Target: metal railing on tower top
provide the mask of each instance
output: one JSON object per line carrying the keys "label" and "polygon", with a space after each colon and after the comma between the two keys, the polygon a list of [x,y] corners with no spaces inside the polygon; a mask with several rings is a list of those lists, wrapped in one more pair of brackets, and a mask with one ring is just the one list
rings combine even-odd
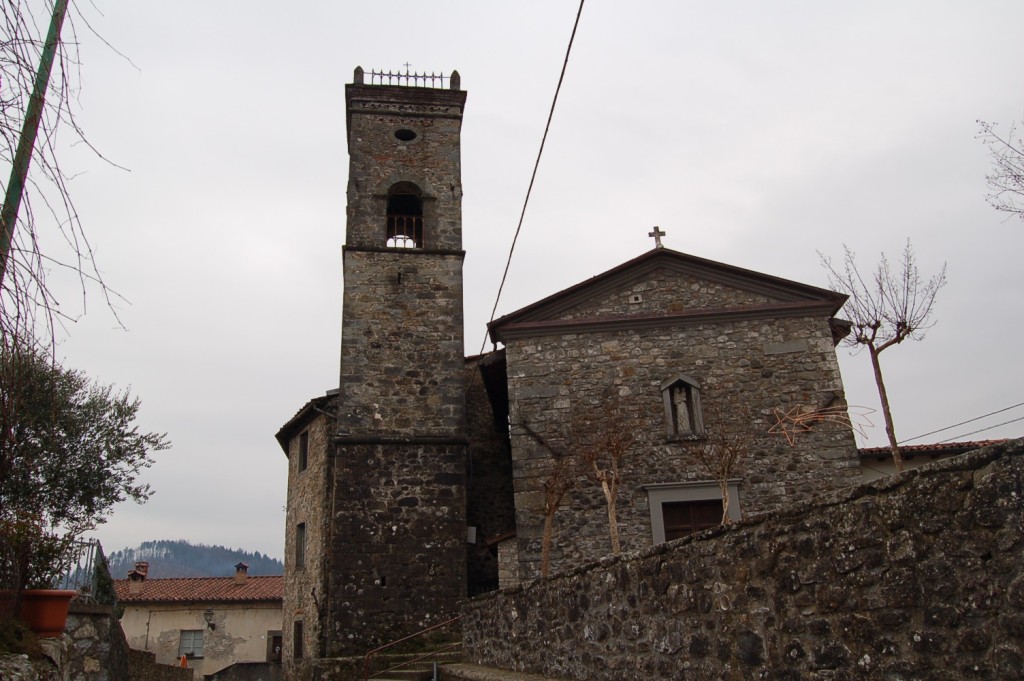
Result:
{"label": "metal railing on tower top", "polygon": [[373,70],[366,72],[360,67],[356,67],[354,74],[353,83],[359,85],[387,85],[441,89],[445,89],[445,81],[449,81],[449,90],[460,90],[460,77],[457,71],[452,71],[451,76],[446,76],[442,73],[426,72],[421,73],[409,70],[410,64],[405,64],[405,72],[377,71]]}

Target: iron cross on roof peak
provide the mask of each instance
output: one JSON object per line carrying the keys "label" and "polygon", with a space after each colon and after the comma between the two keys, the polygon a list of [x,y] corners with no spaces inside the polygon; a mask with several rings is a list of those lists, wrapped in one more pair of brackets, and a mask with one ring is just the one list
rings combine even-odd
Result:
{"label": "iron cross on roof peak", "polygon": [[648,236],[654,238],[656,243],[656,248],[664,248],[660,238],[666,235],[666,233],[660,230],[659,226],[655,226],[653,231],[649,232]]}

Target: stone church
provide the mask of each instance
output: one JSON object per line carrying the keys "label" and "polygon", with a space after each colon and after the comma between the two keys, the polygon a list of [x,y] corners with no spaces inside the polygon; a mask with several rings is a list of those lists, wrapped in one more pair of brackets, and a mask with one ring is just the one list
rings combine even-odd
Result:
{"label": "stone church", "polygon": [[340,376],[337,388],[307,402],[276,434],[289,462],[284,603],[286,668],[293,678],[327,676],[328,660],[356,655],[453,617],[466,597],[539,577],[545,553],[552,573],[599,560],[613,551],[606,489],[615,494],[615,525],[622,552],[637,550],[745,515],[778,508],[824,490],[847,485],[860,474],[834,347],[849,328],[834,317],[845,300],[841,294],[663,248],[660,244],[637,258],[489,323],[496,351],[474,358],[464,356],[460,132],[466,97],[455,71],[444,89],[423,81],[384,85],[358,68],[346,92],[349,165]]}

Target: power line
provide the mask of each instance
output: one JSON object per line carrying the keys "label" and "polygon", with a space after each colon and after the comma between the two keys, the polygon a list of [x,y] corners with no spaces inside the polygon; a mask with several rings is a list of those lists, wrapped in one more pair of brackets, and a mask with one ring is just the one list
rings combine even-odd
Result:
{"label": "power line", "polygon": [[[513,253],[523,222],[548,133],[563,80],[585,0],[580,0],[580,3],[562,66],[560,75],[539,149],[527,191],[516,231],[513,238],[508,257],[494,305],[490,317],[489,322],[493,320],[508,273]],[[479,354],[483,354],[487,339],[486,331]]]}
{"label": "power line", "polygon": [[965,437],[990,430],[1005,425],[1024,420],[1024,417],[1020,417],[1015,419],[994,425],[981,429],[960,435],[941,442],[939,444],[953,441]]}
{"label": "power line", "polygon": [[[898,444],[903,444],[954,428],[1000,413],[1022,406],[1024,406],[1024,401],[1017,404],[1001,409],[955,424],[942,428],[917,436],[900,441]],[[996,425],[991,427],[977,431],[975,433],[997,427]],[[1015,422],[1011,420],[1009,423]],[[969,432],[967,435],[973,434]]]}

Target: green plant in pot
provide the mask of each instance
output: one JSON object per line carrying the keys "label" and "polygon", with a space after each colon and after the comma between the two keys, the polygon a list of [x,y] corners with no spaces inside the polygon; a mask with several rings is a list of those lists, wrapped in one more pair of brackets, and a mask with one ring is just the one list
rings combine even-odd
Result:
{"label": "green plant in pot", "polygon": [[69,603],[76,592],[51,588],[66,567],[68,558],[68,543],[61,535],[48,531],[38,515],[26,518],[0,518],[0,571],[8,576],[9,586],[3,593],[3,603],[0,607],[8,617],[15,615],[37,635],[43,637],[59,636],[63,630]]}
{"label": "green plant in pot", "polygon": [[149,486],[136,481],[142,471],[153,463],[149,453],[167,448],[164,434],[141,433],[134,422],[140,406],[139,400],[110,386],[96,384],[80,372],[62,368],[45,348],[5,339],[0,348],[0,575],[6,575],[0,588],[14,591],[24,614],[25,594],[17,595],[23,589],[41,588],[48,591],[68,566],[71,543],[106,520],[115,504],[128,499],[143,503],[151,493]]}

